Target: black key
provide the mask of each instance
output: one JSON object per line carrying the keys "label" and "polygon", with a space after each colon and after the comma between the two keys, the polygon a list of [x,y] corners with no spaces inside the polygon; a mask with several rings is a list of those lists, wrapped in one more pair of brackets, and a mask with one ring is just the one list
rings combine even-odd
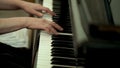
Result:
{"label": "black key", "polygon": [[62,15],[61,10],[60,8],[54,8],[53,6],[53,11],[57,13],[61,13]]}
{"label": "black key", "polygon": [[51,17],[54,19],[59,19],[60,17],[60,13],[58,13],[58,15]]}
{"label": "black key", "polygon": [[74,51],[72,50],[66,51],[67,49],[62,50],[64,49],[55,50],[57,49],[52,49],[52,53],[57,53],[70,54],[74,54]]}
{"label": "black key", "polygon": [[77,66],[84,66],[85,64],[85,59],[83,58],[84,59],[80,58],[80,60],[78,57]]}
{"label": "black key", "polygon": [[61,7],[59,6],[55,6],[54,8],[53,6],[53,11],[59,10],[59,12]]}
{"label": "black key", "polygon": [[53,40],[52,43],[64,43],[69,44],[73,44],[73,42],[69,41],[65,40],[67,41],[57,40]]}
{"label": "black key", "polygon": [[[61,6],[61,0],[54,0],[53,3],[53,5],[58,5]],[[53,6],[53,7],[54,7],[55,6]]]}
{"label": "black key", "polygon": [[62,47],[69,48],[73,48],[73,44],[69,44],[59,43],[54,43],[50,46],[55,47],[60,47],[58,48]]}
{"label": "black key", "polygon": [[60,21],[56,19],[53,21],[58,24]]}
{"label": "black key", "polygon": [[63,27],[66,28],[64,27],[69,28],[71,28],[71,25],[69,23],[68,25],[64,24],[64,25],[59,21],[58,20],[58,24]]}
{"label": "black key", "polygon": [[51,51],[62,52],[60,53],[65,52],[70,54],[74,54],[74,50],[73,49],[69,49],[57,48],[52,48]]}
{"label": "black key", "polygon": [[65,38],[59,37],[52,37],[52,40],[61,40],[65,41],[63,40],[71,41],[72,43],[73,39],[69,38]]}
{"label": "black key", "polygon": [[58,35],[54,36],[56,35],[52,36],[52,40],[65,40],[73,42],[71,41],[73,41],[72,36],[70,36],[64,35],[66,36],[59,35],[61,36]]}
{"label": "black key", "polygon": [[61,21],[60,19],[60,22],[58,24],[62,26],[69,26],[67,25],[71,26],[71,23],[66,21]]}
{"label": "black key", "polygon": [[75,58],[74,54],[69,54],[64,52],[60,53],[52,52],[52,55],[50,56],[62,57],[71,58]]}
{"label": "black key", "polygon": [[76,66],[76,60],[74,59],[60,58],[55,58],[55,57],[51,59],[52,63],[50,64],[52,64],[65,65]]}

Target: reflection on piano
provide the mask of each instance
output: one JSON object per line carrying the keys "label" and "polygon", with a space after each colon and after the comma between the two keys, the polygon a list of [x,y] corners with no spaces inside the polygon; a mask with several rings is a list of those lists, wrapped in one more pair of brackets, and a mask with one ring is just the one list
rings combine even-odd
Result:
{"label": "reflection on piano", "polygon": [[[34,45],[38,47],[38,51],[36,51],[36,60],[34,60],[34,68],[54,68],[84,68],[86,64],[86,52],[81,43],[85,41],[90,41],[92,40],[89,34],[89,30],[88,28],[90,23],[99,24],[109,24],[107,16],[107,13],[105,9],[105,5],[104,0],[69,0],[43,0],[44,3],[42,4],[45,6],[44,4],[46,3],[48,6],[45,7],[49,7],[51,3],[51,5],[54,7],[50,8],[56,13],[56,16],[53,16],[52,19],[54,21],[64,28],[64,31],[60,32],[59,35],[50,35],[44,34],[48,37],[45,37],[50,41],[45,41],[42,43],[46,43],[49,45],[42,45],[41,39],[35,42],[39,43],[39,48],[38,45]],[[46,2],[50,1],[50,3],[48,3]],[[45,50],[51,50],[49,51],[45,52],[47,51]],[[42,50],[43,52],[45,54],[42,54]],[[41,33],[41,35],[43,34],[45,33]],[[102,11],[99,11],[100,10]],[[42,56],[43,55],[45,56]]]}

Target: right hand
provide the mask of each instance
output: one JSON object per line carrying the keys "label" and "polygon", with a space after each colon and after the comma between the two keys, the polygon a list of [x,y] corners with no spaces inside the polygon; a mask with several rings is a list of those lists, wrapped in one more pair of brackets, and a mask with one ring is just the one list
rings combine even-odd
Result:
{"label": "right hand", "polygon": [[48,8],[41,5],[42,4],[33,3],[25,1],[20,1],[18,5],[18,7],[19,7],[25,11],[26,12],[30,14],[35,15],[39,17],[43,16],[43,14],[39,11],[43,11],[50,14],[51,15],[55,15],[55,13],[53,12]]}
{"label": "right hand", "polygon": [[63,29],[63,28],[54,22],[53,21],[49,21],[45,19],[41,18],[38,19],[38,18],[27,17],[25,18],[26,22],[26,27],[30,29],[41,29],[45,31],[50,34],[53,34],[57,35],[58,34],[57,30],[62,31]]}

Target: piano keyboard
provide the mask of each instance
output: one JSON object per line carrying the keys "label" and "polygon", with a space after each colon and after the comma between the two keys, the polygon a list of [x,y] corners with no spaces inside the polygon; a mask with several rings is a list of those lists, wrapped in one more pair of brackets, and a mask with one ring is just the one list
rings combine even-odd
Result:
{"label": "piano keyboard", "polygon": [[[65,1],[59,0],[43,0],[43,4],[44,6],[49,8],[55,12],[56,14],[57,15],[52,17],[47,14],[43,16],[45,17],[43,18],[47,18],[46,19],[55,21],[55,22],[64,28],[64,31],[60,32],[59,35],[55,36],[57,35],[50,35],[46,33],[43,30],[40,34],[39,47],[37,59],[37,64],[36,68],[76,68],[78,64],[77,63],[77,59],[74,52],[74,48],[73,37],[71,24],[70,17],[68,0],[63,0]],[[78,68],[82,68],[84,67],[80,67]]]}

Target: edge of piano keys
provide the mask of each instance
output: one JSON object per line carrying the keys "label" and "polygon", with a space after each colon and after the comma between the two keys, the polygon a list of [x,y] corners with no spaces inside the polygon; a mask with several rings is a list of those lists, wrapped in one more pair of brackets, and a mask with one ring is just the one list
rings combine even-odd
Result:
{"label": "edge of piano keys", "polygon": [[59,31],[58,35],[64,35],[73,36],[73,34],[71,33],[60,33]]}

